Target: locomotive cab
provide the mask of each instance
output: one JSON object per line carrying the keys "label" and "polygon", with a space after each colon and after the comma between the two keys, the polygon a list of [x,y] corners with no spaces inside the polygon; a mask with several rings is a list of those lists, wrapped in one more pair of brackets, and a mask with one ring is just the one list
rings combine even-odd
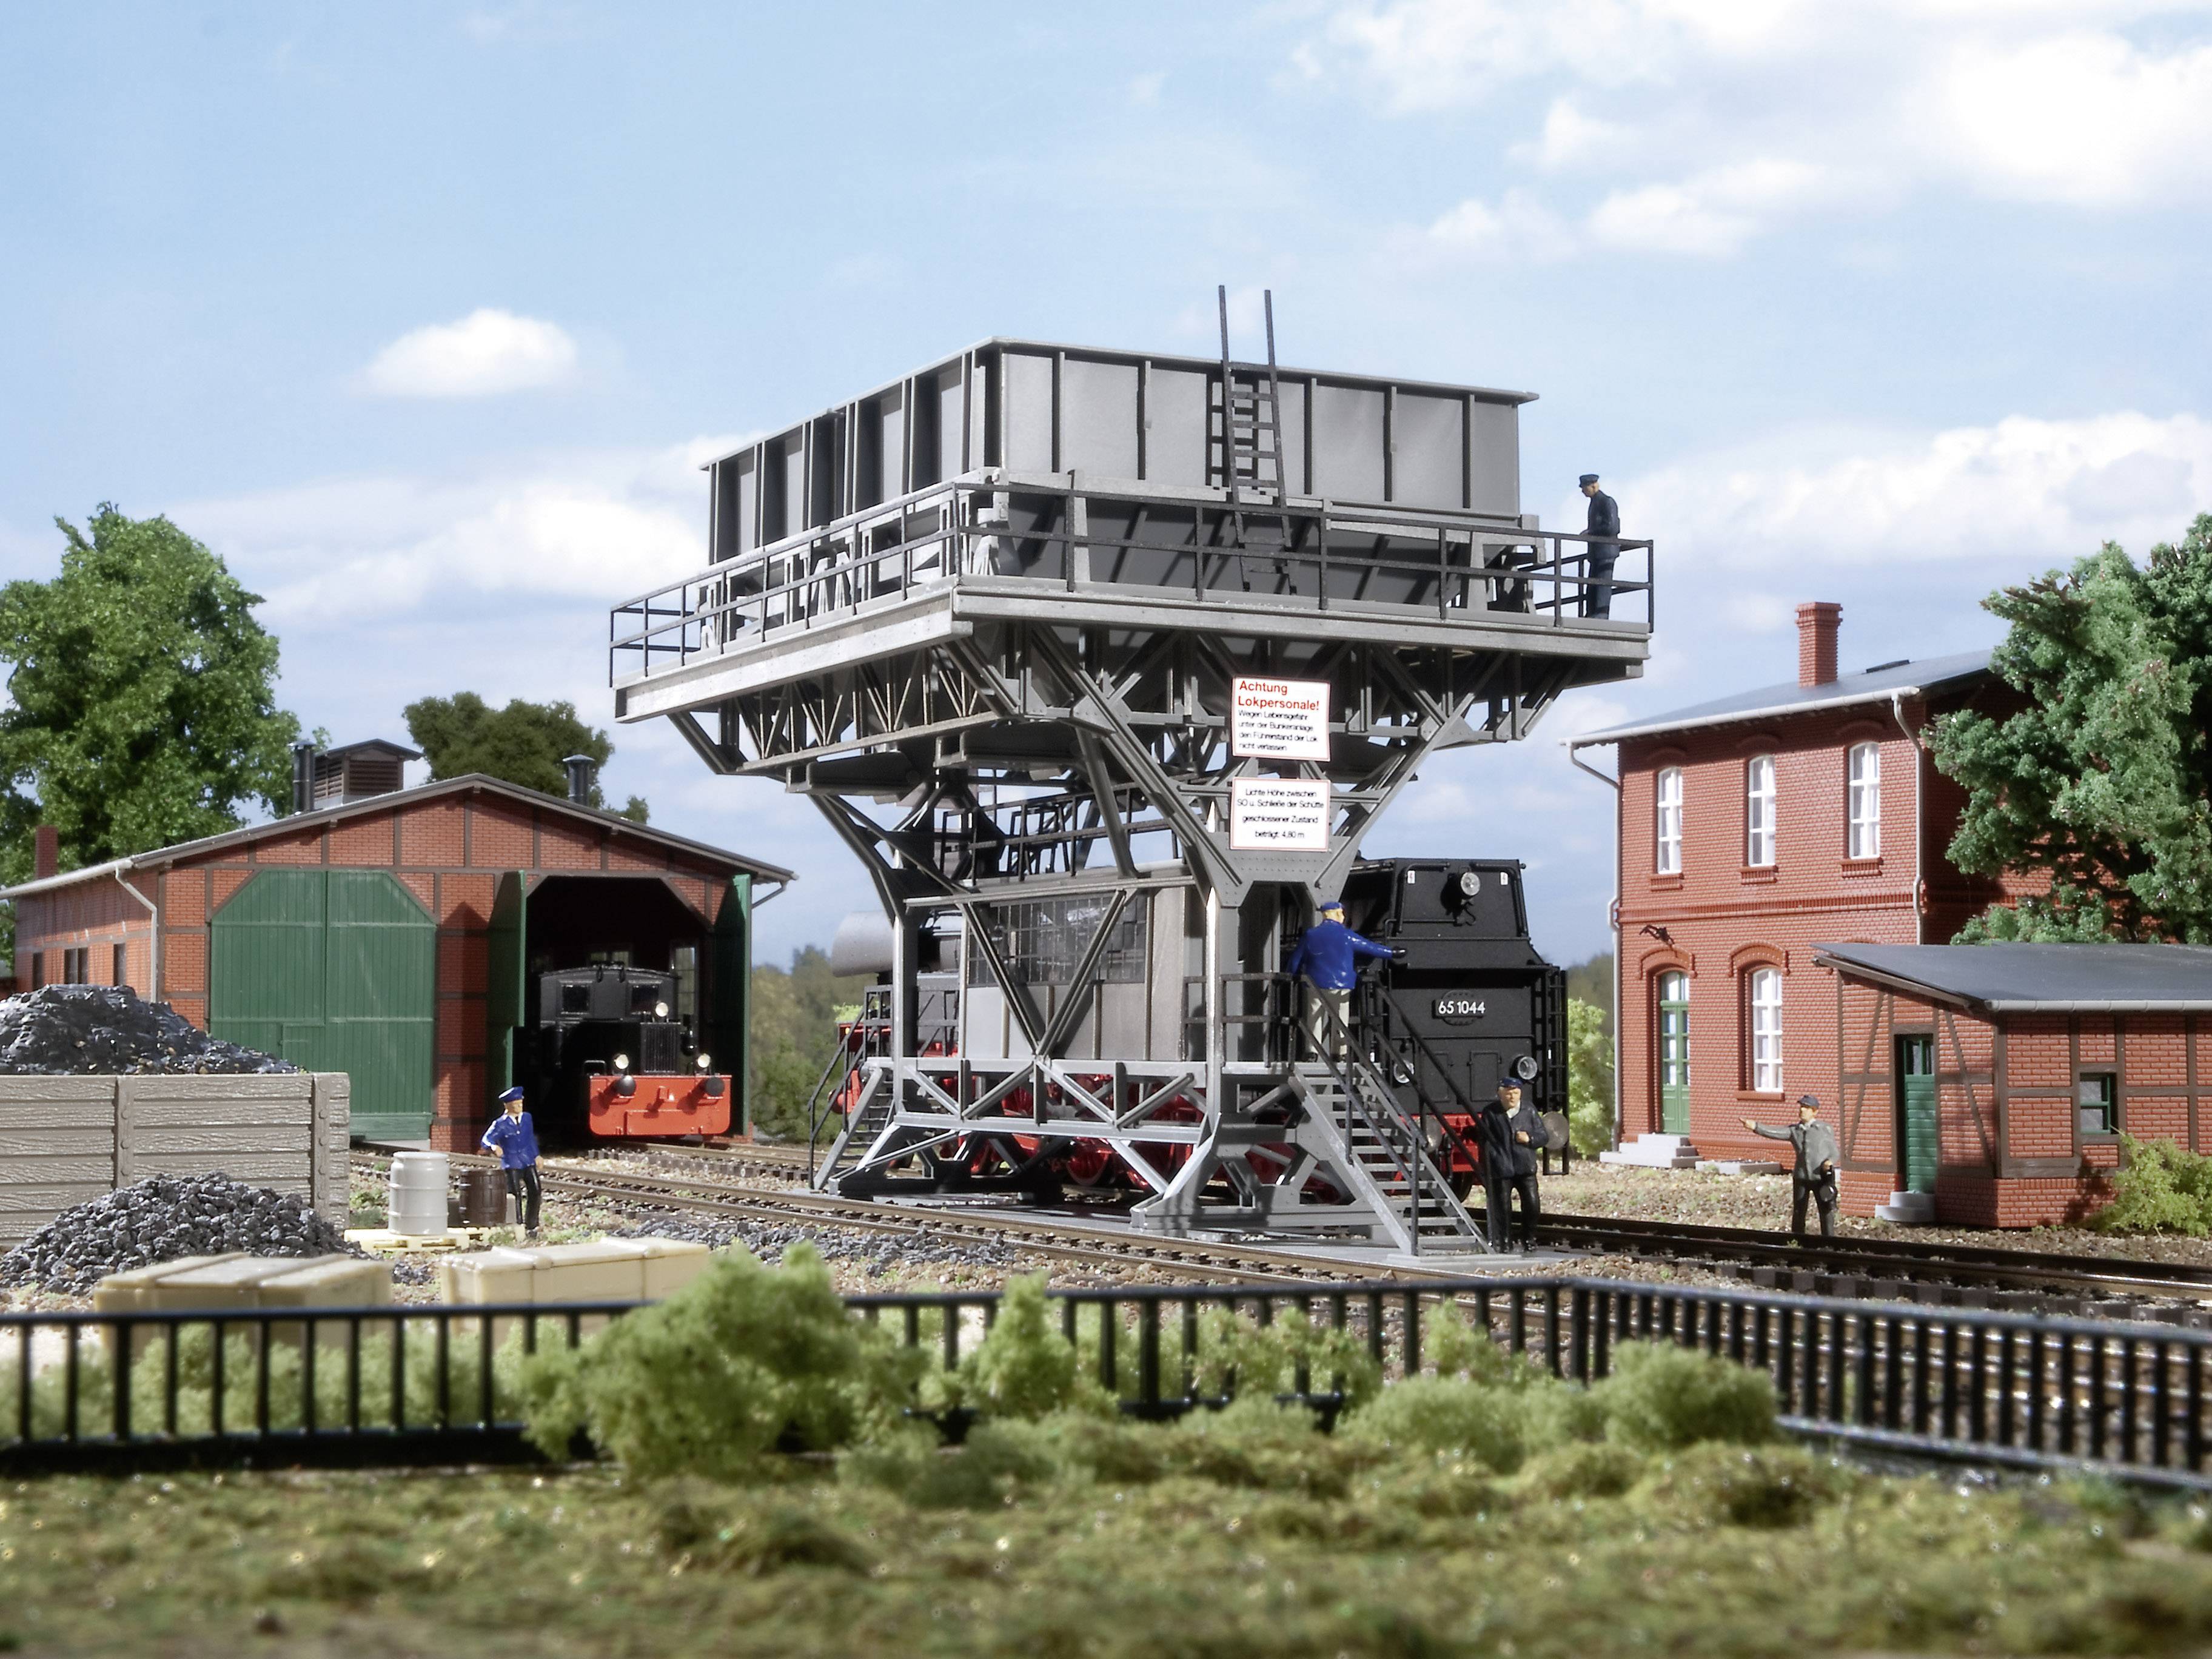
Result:
{"label": "locomotive cab", "polygon": [[544,972],[537,981],[532,1049],[535,1074],[528,1086],[533,1111],[554,1138],[658,1138],[727,1133],[732,1121],[732,1078],[713,1070],[711,1055],[700,1051],[693,1030],[676,1016],[676,976],[671,973],[615,963]]}

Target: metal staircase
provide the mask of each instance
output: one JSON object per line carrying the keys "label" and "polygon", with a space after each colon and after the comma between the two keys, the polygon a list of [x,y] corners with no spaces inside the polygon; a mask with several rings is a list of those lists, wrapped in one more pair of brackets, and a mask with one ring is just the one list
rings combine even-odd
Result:
{"label": "metal staircase", "polygon": [[1293,1068],[1296,1085],[1314,1123],[1334,1142],[1332,1162],[1356,1185],[1367,1189],[1346,1195],[1370,1205],[1396,1247],[1410,1254],[1485,1253],[1489,1249],[1482,1228],[1459,1201],[1427,1153],[1419,1128],[1407,1115],[1383,1079],[1370,1064],[1358,1058],[1300,1062]]}

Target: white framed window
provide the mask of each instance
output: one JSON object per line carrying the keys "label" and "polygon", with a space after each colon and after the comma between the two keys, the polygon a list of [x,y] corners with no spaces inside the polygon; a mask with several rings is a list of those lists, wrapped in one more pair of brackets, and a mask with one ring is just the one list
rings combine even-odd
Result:
{"label": "white framed window", "polygon": [[1683,816],[1683,773],[1680,767],[1668,767],[1657,773],[1655,801],[1655,873],[1664,875],[1680,874],[1681,870]]}
{"label": "white framed window", "polygon": [[1778,1093],[1783,1090],[1782,974],[1775,968],[1755,969],[1749,976],[1748,994],[1750,1036],[1750,1083],[1753,1091]]}
{"label": "white framed window", "polygon": [[1865,742],[1850,747],[1847,758],[1848,789],[1848,856],[1852,859],[1874,859],[1881,854],[1881,753],[1878,743]]}
{"label": "white framed window", "polygon": [[1771,756],[1753,757],[1746,766],[1746,864],[1753,867],[1771,866],[1776,862],[1775,816],[1777,798],[1775,759]]}

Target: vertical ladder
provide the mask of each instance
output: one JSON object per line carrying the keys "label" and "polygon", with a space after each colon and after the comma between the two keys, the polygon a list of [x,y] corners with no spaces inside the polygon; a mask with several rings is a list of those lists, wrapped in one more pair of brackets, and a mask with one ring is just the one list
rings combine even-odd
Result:
{"label": "vertical ladder", "polygon": [[[1221,341],[1221,476],[1229,500],[1232,540],[1240,555],[1247,551],[1280,550],[1289,544],[1289,526],[1281,508],[1285,494],[1280,398],[1272,311],[1272,290],[1263,290],[1267,351],[1266,366],[1237,364],[1231,354],[1225,284],[1217,288]],[[1252,587],[1249,565],[1243,567],[1243,586]],[[1237,385],[1240,368],[1249,383],[1249,390]],[[1286,572],[1287,563],[1278,557],[1277,574]]]}

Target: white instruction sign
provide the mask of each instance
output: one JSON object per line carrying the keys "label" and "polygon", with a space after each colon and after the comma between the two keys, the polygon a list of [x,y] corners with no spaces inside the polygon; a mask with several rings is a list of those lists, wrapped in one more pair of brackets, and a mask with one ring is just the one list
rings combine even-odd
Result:
{"label": "white instruction sign", "polygon": [[1231,752],[1234,757],[1324,761],[1329,758],[1329,715],[1332,692],[1328,683],[1239,676],[1234,682],[1231,714]]}
{"label": "white instruction sign", "polygon": [[1294,852],[1326,852],[1328,848],[1333,805],[1330,784],[1325,780],[1264,778],[1233,779],[1231,797],[1231,844],[1233,850]]}

